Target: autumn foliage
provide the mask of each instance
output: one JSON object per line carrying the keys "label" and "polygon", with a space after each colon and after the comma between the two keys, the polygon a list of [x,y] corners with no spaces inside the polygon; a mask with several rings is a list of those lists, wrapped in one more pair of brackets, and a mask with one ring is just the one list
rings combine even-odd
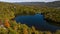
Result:
{"label": "autumn foliage", "polygon": [[28,34],[28,33],[27,29],[24,29],[23,32],[24,34]]}
{"label": "autumn foliage", "polygon": [[10,27],[10,25],[8,19],[5,19],[5,21],[4,26],[8,28]]}
{"label": "autumn foliage", "polygon": [[[35,15],[35,14],[42,14],[44,16],[44,18],[46,18],[46,19],[51,19],[51,20],[55,21],[53,25],[55,24],[55,22],[59,22],[58,24],[60,25],[60,8],[58,9],[57,8],[50,8],[50,7],[37,7],[37,6],[35,7],[35,6],[26,6],[25,5],[23,6],[23,5],[18,5],[18,4],[2,3],[2,2],[0,2],[0,18],[1,20],[0,20],[0,25],[3,25],[3,26],[0,26],[0,34],[60,34],[60,29],[55,32],[50,32],[50,31],[40,31],[40,30],[36,30],[34,26],[31,27],[28,27],[26,24],[25,25],[24,24],[20,24],[20,22],[18,23],[17,22],[11,21],[14,20],[14,19],[11,18],[13,18],[18,16],[22,16],[23,15],[25,16],[25,15]],[[5,19],[4,19],[5,18]],[[12,19],[12,20],[11,20]],[[51,22],[50,22],[51,23]],[[57,23],[56,24],[57,24]]]}

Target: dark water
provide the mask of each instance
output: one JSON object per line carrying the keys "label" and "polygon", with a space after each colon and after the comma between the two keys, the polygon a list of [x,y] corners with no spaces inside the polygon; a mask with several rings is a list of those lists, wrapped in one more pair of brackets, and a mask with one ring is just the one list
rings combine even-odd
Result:
{"label": "dark water", "polygon": [[60,27],[59,27],[52,25],[48,24],[44,19],[44,16],[40,14],[37,14],[33,16],[19,16],[14,19],[18,22],[21,22],[23,24],[27,24],[28,26],[32,26],[32,25],[36,27],[37,29],[44,30],[57,31],[55,30],[60,29]]}

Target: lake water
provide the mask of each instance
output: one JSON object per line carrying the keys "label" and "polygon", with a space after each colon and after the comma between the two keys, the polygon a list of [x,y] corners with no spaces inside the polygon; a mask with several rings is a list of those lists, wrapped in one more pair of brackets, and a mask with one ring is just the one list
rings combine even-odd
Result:
{"label": "lake water", "polygon": [[14,19],[18,22],[21,22],[23,24],[27,24],[28,26],[32,26],[32,25],[36,27],[36,29],[45,30],[56,31],[58,29],[60,29],[60,27],[55,26],[48,23],[44,20],[44,16],[40,14],[35,14],[37,15],[29,16],[19,16]]}

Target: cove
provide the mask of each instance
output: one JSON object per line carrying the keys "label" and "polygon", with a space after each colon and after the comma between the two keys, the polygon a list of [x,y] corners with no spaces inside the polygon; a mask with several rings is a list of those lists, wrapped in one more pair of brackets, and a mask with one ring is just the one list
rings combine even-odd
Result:
{"label": "cove", "polygon": [[23,24],[27,24],[29,27],[34,26],[36,27],[36,29],[44,31],[48,31],[46,30],[51,31],[55,31],[59,29],[60,29],[60,27],[55,26],[48,23],[44,20],[44,16],[40,14],[37,14],[35,15],[23,16],[19,16],[15,17],[16,22],[19,22]]}

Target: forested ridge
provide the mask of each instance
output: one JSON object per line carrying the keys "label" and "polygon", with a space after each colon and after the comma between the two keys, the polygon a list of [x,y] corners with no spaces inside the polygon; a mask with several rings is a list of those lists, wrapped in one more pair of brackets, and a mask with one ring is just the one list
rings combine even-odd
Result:
{"label": "forested ridge", "polygon": [[60,34],[60,30],[55,31],[57,32],[44,31],[40,31],[36,30],[34,26],[30,27],[29,27],[25,24],[18,23],[14,20],[11,20],[17,16],[22,15],[34,15],[40,13],[45,16],[46,19],[51,19],[51,20],[55,22],[53,23],[57,23],[58,22],[57,26],[58,24],[60,27],[60,8],[56,8],[46,7],[47,6],[41,7],[31,6],[27,6],[15,4],[10,3],[0,2],[0,34],[53,34],[51,33],[56,34]]}

